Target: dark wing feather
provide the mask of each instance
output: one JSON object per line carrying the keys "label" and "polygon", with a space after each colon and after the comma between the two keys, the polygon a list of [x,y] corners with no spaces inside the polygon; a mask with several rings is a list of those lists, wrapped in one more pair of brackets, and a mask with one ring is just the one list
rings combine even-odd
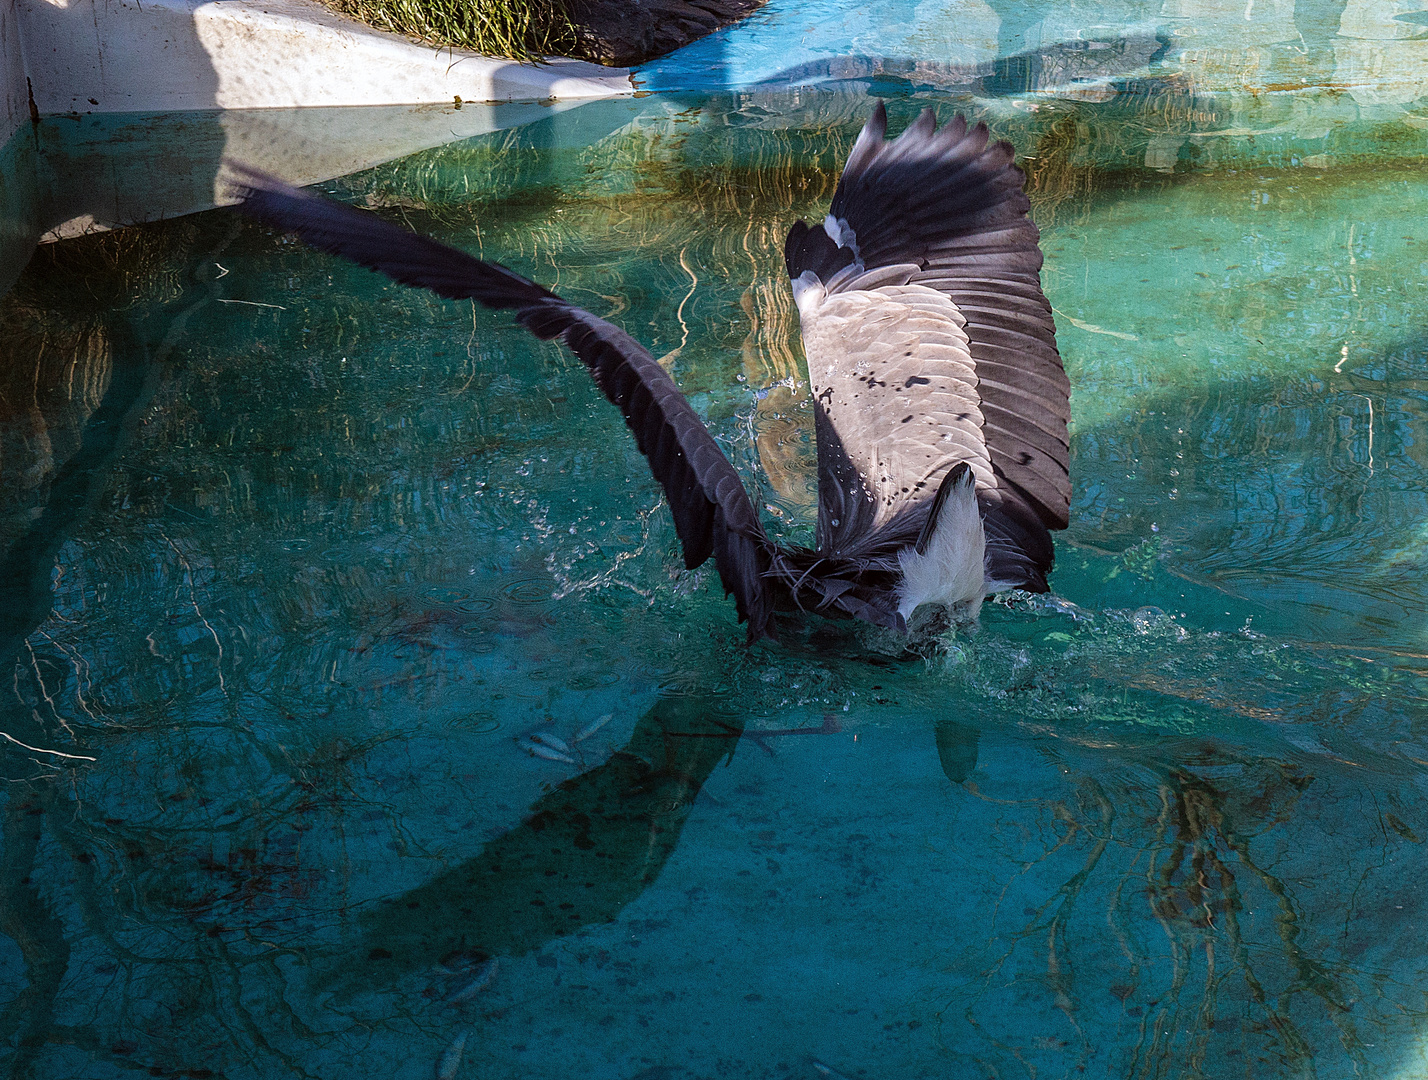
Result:
{"label": "dark wing feather", "polygon": [[472,298],[490,308],[514,308],[518,320],[540,339],[561,339],[586,365],[598,387],[621,412],[668,499],[688,569],[696,568],[713,554],[725,591],[735,596],[740,621],[747,620],[750,641],[773,635],[773,602],[767,578],[772,549],[738,475],[674,382],[649,352],[625,332],[504,267],[481,260],[359,210],[298,189],[256,170],[230,164],[241,200],[236,209],[271,226],[296,233],[312,246],[382,273],[403,284],[424,288],[450,299]]}
{"label": "dark wing feather", "polygon": [[[489,307],[522,309],[545,300],[560,302],[554,294],[506,268],[483,261],[368,213],[295,187],[265,173],[234,162],[226,162],[239,202],[234,208],[273,227],[299,235],[309,245],[381,273],[402,284],[427,289],[447,299],[474,299]],[[559,330],[540,336],[554,338]]]}
{"label": "dark wing feather", "polygon": [[939,130],[929,109],[897,139],[885,141],[886,115],[880,103],[856,143],[833,198],[830,216],[847,222],[866,268],[913,263],[922,268],[908,279],[947,294],[967,319],[965,328],[978,372],[986,442],[999,485],[991,501],[1019,501],[1011,534],[1024,533],[1027,510],[1047,529],[1067,526],[1070,492],[1067,431],[1069,387],[1056,347],[1053,316],[1040,286],[1039,230],[1027,216],[1030,206],[1010,143],[990,144],[984,124],[969,128],[960,115]]}

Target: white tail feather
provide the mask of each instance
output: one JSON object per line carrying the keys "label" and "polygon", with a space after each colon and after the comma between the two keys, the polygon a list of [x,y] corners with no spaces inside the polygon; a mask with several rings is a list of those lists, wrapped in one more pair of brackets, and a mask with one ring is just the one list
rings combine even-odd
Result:
{"label": "white tail feather", "polygon": [[899,591],[899,613],[906,621],[921,603],[945,604],[961,617],[975,618],[986,591],[984,571],[985,535],[975,492],[975,478],[969,470],[964,478],[953,487],[942,506],[924,554],[919,555],[911,545],[898,554],[903,576]]}

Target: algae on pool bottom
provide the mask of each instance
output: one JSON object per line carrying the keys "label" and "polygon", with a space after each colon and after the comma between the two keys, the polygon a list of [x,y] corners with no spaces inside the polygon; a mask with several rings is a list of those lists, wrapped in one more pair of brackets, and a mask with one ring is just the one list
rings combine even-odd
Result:
{"label": "algae on pool bottom", "polygon": [[[218,212],[47,247],[1,305],[5,566],[39,568],[42,604],[0,609],[20,662],[0,728],[25,743],[98,759],[66,762],[15,750],[5,758],[4,1012],[16,1074],[102,1077],[144,1068],[241,1076],[433,1075],[463,1034],[457,1076],[816,1076],[811,1059],[867,1080],[977,1072],[1409,1076],[1422,1068],[1420,902],[1425,520],[1428,430],[1413,157],[1367,125],[1340,132],[1364,164],[1306,170],[1231,135],[1169,173],[1145,164],[1160,97],[992,117],[1026,156],[1073,400],[1073,515],[1048,597],[987,606],[980,629],[913,658],[891,637],[844,624],[783,619],[782,643],[748,649],[710,574],[683,574],[671,525],[632,441],[576,360],[490,314],[397,287]],[[426,152],[335,184],[338,191],[535,278],[623,326],[665,359],[779,530],[811,529],[812,427],[780,247],[789,222],[824,208],[869,99],[832,93],[663,100],[591,146],[552,145],[539,124]],[[500,955],[491,983],[462,1001],[462,953]],[[536,731],[563,739],[576,764],[530,756],[520,742]],[[892,102],[895,128],[929,100],[944,117],[976,102],[925,96]],[[820,728],[824,734],[754,739],[760,729]]]}

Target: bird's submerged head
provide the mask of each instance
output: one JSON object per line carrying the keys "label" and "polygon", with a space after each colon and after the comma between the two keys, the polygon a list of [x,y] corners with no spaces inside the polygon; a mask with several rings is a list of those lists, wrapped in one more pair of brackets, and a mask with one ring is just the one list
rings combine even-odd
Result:
{"label": "bird's submerged head", "polygon": [[791,281],[793,296],[801,316],[808,314],[819,306],[825,298],[826,290],[824,284],[813,271],[807,270]]}

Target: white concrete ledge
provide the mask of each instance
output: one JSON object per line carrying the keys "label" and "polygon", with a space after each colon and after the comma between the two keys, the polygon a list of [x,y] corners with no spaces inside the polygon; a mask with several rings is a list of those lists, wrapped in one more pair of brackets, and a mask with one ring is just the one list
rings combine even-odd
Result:
{"label": "white concrete ledge", "polygon": [[450,103],[456,98],[473,102],[592,99],[633,93],[628,71],[563,58],[533,65],[415,44],[397,35],[377,31],[304,0],[15,0],[25,66],[40,113],[129,112]]}

